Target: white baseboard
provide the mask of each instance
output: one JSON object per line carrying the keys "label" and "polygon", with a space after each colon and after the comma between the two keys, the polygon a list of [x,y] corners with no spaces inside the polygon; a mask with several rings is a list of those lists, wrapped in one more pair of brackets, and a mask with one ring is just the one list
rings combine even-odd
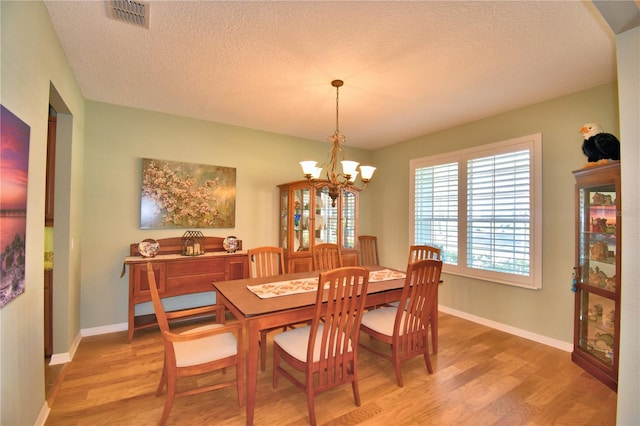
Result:
{"label": "white baseboard", "polygon": [[534,333],[481,317],[476,316],[471,314],[441,305],[438,306],[439,311],[455,316],[498,330],[549,346],[568,352],[573,352],[573,344]]}
{"label": "white baseboard", "polygon": [[121,323],[104,326],[82,329],[80,332],[81,336],[84,337],[105,334],[122,331],[128,330],[128,323],[124,322],[126,323]]}
{"label": "white baseboard", "polygon": [[45,400],[44,404],[34,424],[36,426],[44,426],[48,417],[50,413],[51,409],[48,405],[47,401]]}
{"label": "white baseboard", "polygon": [[69,352],[56,354],[52,354],[49,365],[54,365],[63,364],[71,361],[78,347],[81,340],[81,335],[79,332],[76,336],[70,348],[69,347]]}
{"label": "white baseboard", "polygon": [[128,329],[128,323],[120,323],[106,326],[94,327],[93,328],[81,329],[79,333],[74,340],[69,352],[65,353],[55,354],[51,355],[50,365],[64,364],[71,361],[78,347],[82,337],[98,335],[111,333],[126,330]]}

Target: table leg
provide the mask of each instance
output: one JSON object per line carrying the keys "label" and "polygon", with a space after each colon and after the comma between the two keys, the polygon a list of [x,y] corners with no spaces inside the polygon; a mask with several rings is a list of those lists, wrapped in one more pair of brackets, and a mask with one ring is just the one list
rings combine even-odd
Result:
{"label": "table leg", "polygon": [[259,337],[260,331],[257,325],[254,321],[247,321],[246,324],[248,349],[246,356],[246,424],[249,426],[253,425],[256,398],[257,378],[259,347]]}

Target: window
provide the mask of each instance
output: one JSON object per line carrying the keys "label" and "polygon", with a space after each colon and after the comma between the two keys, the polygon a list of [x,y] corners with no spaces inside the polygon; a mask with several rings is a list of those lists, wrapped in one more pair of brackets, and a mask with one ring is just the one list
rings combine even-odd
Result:
{"label": "window", "polygon": [[491,281],[535,289],[541,288],[541,234],[542,189],[541,168],[541,134],[528,136],[447,154],[412,160],[410,164],[411,174],[411,239],[414,244],[426,244],[441,247],[444,265],[442,271]]}

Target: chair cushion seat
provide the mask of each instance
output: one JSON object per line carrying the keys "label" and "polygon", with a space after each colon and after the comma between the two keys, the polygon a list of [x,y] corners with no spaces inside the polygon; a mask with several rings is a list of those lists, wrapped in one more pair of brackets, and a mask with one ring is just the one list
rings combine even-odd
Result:
{"label": "chair cushion seat", "polygon": [[[191,341],[179,342],[174,342],[174,346],[177,367],[184,367],[201,364],[232,356],[237,354],[237,341],[232,332],[205,337]],[[224,326],[221,324],[212,324],[199,327],[180,333],[182,335],[186,335],[218,328]]]}
{"label": "chair cushion seat", "polygon": [[[311,326],[305,326],[280,333],[274,336],[274,342],[278,344],[284,351],[300,361],[306,362],[307,356],[307,352]],[[318,337],[315,342],[314,351],[313,362],[319,361],[320,357],[320,349],[321,343],[320,338],[323,330],[324,324],[320,324],[317,333]],[[352,351],[352,346],[350,341],[347,349],[348,353]]]}
{"label": "chair cushion seat", "polygon": [[362,318],[361,325],[387,336],[392,336],[393,334],[394,325],[397,311],[397,307],[384,307],[382,308],[374,309],[364,313]]}

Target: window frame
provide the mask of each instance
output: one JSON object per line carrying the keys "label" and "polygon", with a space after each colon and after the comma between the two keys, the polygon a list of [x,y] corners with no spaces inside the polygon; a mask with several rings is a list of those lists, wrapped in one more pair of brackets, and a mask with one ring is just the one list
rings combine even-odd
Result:
{"label": "window frame", "polygon": [[[542,288],[542,150],[542,134],[538,133],[530,135],[456,151],[413,159],[410,162],[409,232],[411,244],[430,244],[425,241],[416,241],[415,229],[416,203],[416,170],[423,168],[453,163],[458,163],[458,218],[457,265],[451,264],[444,258],[443,272],[501,284],[505,284],[529,289],[538,290]],[[522,275],[471,268],[467,261],[467,179],[468,161],[476,159],[523,151],[530,151],[530,163],[529,170],[530,184],[529,199],[530,203],[529,212],[529,254],[530,258],[528,275]]]}

